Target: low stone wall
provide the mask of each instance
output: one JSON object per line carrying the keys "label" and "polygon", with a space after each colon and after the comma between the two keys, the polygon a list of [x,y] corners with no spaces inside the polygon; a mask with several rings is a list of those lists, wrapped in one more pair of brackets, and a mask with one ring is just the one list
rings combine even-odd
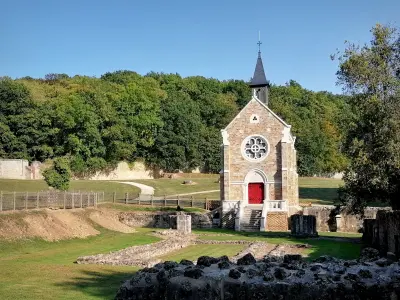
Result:
{"label": "low stone wall", "polygon": [[[171,228],[176,229],[176,218],[177,212],[124,212],[119,214],[119,221],[129,226],[134,227],[141,227],[164,228]],[[212,228],[212,215],[209,213],[202,214],[200,213],[184,213],[191,216],[191,222],[192,228]],[[170,216],[175,216],[171,218]]]}
{"label": "low stone wall", "polygon": [[31,170],[29,166],[29,162],[27,160],[21,159],[0,159],[0,178],[9,179],[30,179],[32,178],[31,174]]}
{"label": "low stone wall", "polygon": [[156,170],[148,169],[143,162],[136,162],[129,164],[126,162],[122,161],[117,164],[117,166],[115,169],[107,172],[98,172],[94,175],[87,179],[92,180],[124,180],[145,179],[153,179],[159,177]]}
{"label": "low stone wall", "polygon": [[340,211],[337,207],[330,205],[314,205],[310,207],[303,207],[303,215],[312,215],[316,217],[316,221],[317,231],[330,231],[351,232],[356,233],[362,231],[364,219],[375,219],[378,210],[389,210],[389,208],[367,207],[364,212],[364,217],[361,218],[360,216],[347,213],[344,211]]}
{"label": "low stone wall", "polygon": [[79,264],[90,264],[113,265],[138,266],[143,267],[153,266],[161,261],[159,257],[175,250],[178,250],[188,246],[194,243],[195,239],[194,235],[182,233],[175,230],[167,230],[165,231],[156,233],[156,236],[163,238],[164,240],[154,243],[143,245],[130,247],[117,251],[105,254],[101,254],[79,257],[75,262]]}
{"label": "low stone wall", "polygon": [[301,255],[286,255],[282,257],[267,256],[261,261],[257,262],[251,254],[247,254],[233,263],[226,256],[215,258],[204,256],[198,258],[196,266],[191,261],[183,260],[179,263],[171,262],[160,263],[151,268],[146,268],[138,272],[121,286],[116,295],[115,300],[156,299],[197,299],[201,300],[216,299],[289,299],[295,300],[303,299],[400,299],[400,268],[399,264],[385,258],[379,258],[379,253],[374,249],[366,248],[359,260],[345,261],[326,256],[321,257],[310,263],[303,261]]}

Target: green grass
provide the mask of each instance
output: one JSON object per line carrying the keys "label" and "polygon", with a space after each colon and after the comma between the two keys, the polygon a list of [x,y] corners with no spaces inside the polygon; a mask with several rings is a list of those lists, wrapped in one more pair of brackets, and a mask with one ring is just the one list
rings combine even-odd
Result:
{"label": "green grass", "polygon": [[169,254],[161,257],[162,260],[179,261],[183,259],[186,259],[194,261],[201,256],[208,256],[217,257],[225,255],[230,256],[234,256],[245,248],[246,248],[246,245],[230,245],[226,244],[210,245],[204,244],[202,245],[192,245]]}
{"label": "green grass", "polygon": [[[105,203],[103,204],[99,204],[98,207],[116,209],[120,211],[146,211],[151,212],[170,211],[176,211],[176,207],[168,207],[146,206],[142,206],[130,204],[117,204]],[[187,208],[181,209],[185,212],[201,212],[199,213],[207,212],[207,210],[199,208]]]}
{"label": "green grass", "polygon": [[[0,299],[112,299],[122,281],[128,279],[138,269],[133,267],[127,267],[92,265],[79,265],[74,263],[78,256],[106,253],[135,245],[145,244],[158,241],[159,239],[148,234],[156,230],[152,228],[137,228],[137,233],[127,234],[113,232],[102,228],[98,228],[102,234],[84,239],[75,239],[56,242],[47,242],[39,239],[10,241],[0,240]],[[290,244],[307,243],[313,247],[305,250],[310,260],[325,254],[348,259],[357,257],[360,250],[360,244],[326,239],[295,239],[288,237],[286,233],[243,233],[220,229],[194,230],[194,233],[202,234],[199,239],[264,241],[273,244]],[[216,245],[193,245],[161,257],[165,260],[179,261],[183,259],[196,260],[199,256],[206,255],[217,257],[223,255],[233,256],[245,248],[245,245],[235,245],[220,244]]]}
{"label": "green grass", "polygon": [[[361,245],[359,242],[360,235],[356,234],[336,233],[324,233],[320,234],[323,238],[307,238],[303,239],[290,237],[287,232],[237,232],[224,229],[214,229],[210,230],[196,230],[193,232],[200,234],[199,239],[204,240],[233,241],[233,240],[256,241],[266,242],[272,244],[308,244],[313,247],[304,250],[304,253],[308,255],[308,259],[312,260],[322,255],[329,255],[344,259],[353,259],[359,257],[361,249]],[[342,240],[330,239],[327,237],[344,237],[347,238]]]}
{"label": "green grass", "polygon": [[338,187],[343,184],[343,181],[339,179],[322,178],[310,177],[300,177],[299,180],[299,196],[300,202],[306,203],[310,202],[314,204],[333,204],[337,202],[337,196]]}
{"label": "green grass", "polygon": [[338,232],[318,232],[319,236],[326,237],[331,237],[354,238],[360,238],[362,237],[362,233],[356,233]]}
{"label": "green grass", "polygon": [[[209,178],[199,178],[191,179],[187,178],[171,179],[164,178],[148,180],[134,180],[137,182],[145,184],[154,187],[156,196],[172,195],[219,189],[219,184],[216,182],[218,178],[217,176]],[[343,184],[343,180],[336,179],[309,177],[299,178],[299,197],[301,202],[311,202],[317,204],[333,204],[337,199],[337,190],[339,186]],[[212,193],[197,194],[193,195],[193,199],[205,199],[206,196],[209,199],[219,199],[219,192],[210,192]],[[193,185],[184,185],[181,183],[185,180],[192,180],[198,184]]]}
{"label": "green grass", "polygon": [[[214,175],[216,176],[205,178],[191,178],[193,179],[186,178],[172,179],[164,178],[158,179],[134,180],[134,182],[142,183],[151,186],[155,188],[155,195],[158,196],[181,194],[203,191],[215,190],[219,190],[219,184],[217,181],[219,175]],[[183,184],[181,183],[185,180],[191,180],[197,184],[188,185]],[[192,196],[198,196],[197,194]]]}
{"label": "green grass", "polygon": [[190,198],[192,195],[193,197],[193,199],[198,200],[205,200],[207,197],[207,200],[220,200],[220,193],[218,190],[217,192],[213,192],[197,194],[184,196],[181,197],[184,198]]}
{"label": "green grass", "polygon": [[122,280],[129,278],[138,269],[133,267],[121,267],[94,265],[79,265],[73,263],[78,256],[110,252],[131,246],[145,244],[158,241],[156,237],[146,235],[147,231],[141,231],[131,234],[124,234],[101,229],[100,235],[84,239],[75,239],[56,242],[47,242],[39,239],[29,240],[8,241],[0,240],[0,299],[112,299],[115,295],[117,289],[120,285]]}
{"label": "green grass", "polygon": [[[218,175],[196,178],[189,178],[187,177],[175,179],[167,179],[167,178],[143,180],[133,180],[137,182],[151,186],[155,188],[155,196],[173,195],[213,190],[219,190],[219,183],[217,183]],[[305,178],[299,178],[299,196],[301,202],[310,202],[318,204],[331,204],[335,202],[337,197],[337,188],[342,184],[342,180],[309,177]],[[112,200],[112,193],[117,191],[117,202],[122,202],[125,197],[125,193],[129,193],[130,196],[139,194],[140,189],[136,187],[116,182],[107,181],[75,180],[71,181],[70,190],[79,191],[88,191],[99,192],[104,191],[106,200]],[[0,191],[9,192],[34,192],[48,190],[47,184],[42,180],[20,180],[0,179]],[[192,195],[194,200],[215,199],[220,199],[219,192],[205,193]],[[193,180],[196,184],[191,185],[185,185],[181,183],[185,180]],[[192,196],[188,195],[184,198],[189,198]]]}
{"label": "green grass", "polygon": [[[139,194],[140,190],[139,188],[125,184],[117,183],[119,182],[104,181],[82,180],[73,180],[71,182],[69,190],[74,191],[89,191],[98,192],[103,191],[108,193],[117,192],[123,194],[127,192],[134,194]],[[45,191],[50,189],[44,180],[24,180],[4,179],[0,179],[0,191],[9,192],[32,192]]]}

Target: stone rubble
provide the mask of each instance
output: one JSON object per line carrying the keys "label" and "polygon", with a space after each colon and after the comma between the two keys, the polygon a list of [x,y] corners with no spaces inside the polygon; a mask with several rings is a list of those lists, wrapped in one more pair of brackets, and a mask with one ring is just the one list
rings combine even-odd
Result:
{"label": "stone rubble", "polygon": [[79,257],[75,263],[81,264],[122,265],[132,266],[149,267],[161,262],[158,257],[168,253],[188,246],[194,243],[195,236],[182,233],[175,230],[165,230],[156,232],[153,234],[165,240],[155,243],[138,246],[129,247],[124,249],[106,254],[101,254]]}
{"label": "stone rubble", "polygon": [[215,258],[205,256],[199,257],[195,265],[188,261],[160,263],[151,268],[145,268],[137,273],[119,288],[115,300],[180,299],[206,300],[217,299],[289,299],[293,300],[310,299],[400,299],[400,264],[392,258],[382,258],[372,249],[367,248],[363,250],[358,260],[342,260],[327,256],[322,256],[311,262],[304,261],[300,255],[287,254],[282,257],[268,256],[261,260],[256,260],[250,252],[236,263],[231,262],[226,256]]}

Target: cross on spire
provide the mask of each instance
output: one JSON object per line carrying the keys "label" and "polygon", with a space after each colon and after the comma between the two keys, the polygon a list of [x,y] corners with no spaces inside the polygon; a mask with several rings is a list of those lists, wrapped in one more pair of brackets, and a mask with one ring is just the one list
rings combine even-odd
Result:
{"label": "cross on spire", "polygon": [[257,43],[259,48],[258,55],[260,58],[261,56],[261,44],[262,44],[260,36],[260,30],[259,32],[259,36],[258,43]]}

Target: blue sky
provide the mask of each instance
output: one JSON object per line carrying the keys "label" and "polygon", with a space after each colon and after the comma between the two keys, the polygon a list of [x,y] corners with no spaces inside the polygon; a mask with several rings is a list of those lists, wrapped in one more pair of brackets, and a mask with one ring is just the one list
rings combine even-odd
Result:
{"label": "blue sky", "polygon": [[126,69],[145,74],[151,71],[180,74],[184,76],[197,75],[222,79],[249,79],[253,73],[257,56],[258,31],[261,31],[263,61],[267,76],[272,83],[281,85],[292,79],[311,90],[325,90],[338,93],[342,90],[335,85],[337,64],[328,58],[337,48],[343,49],[345,40],[363,44],[370,40],[370,28],[377,23],[390,24],[400,27],[400,0],[338,0],[334,1],[316,0],[259,1],[213,0],[192,1],[174,0],[164,1],[106,0],[71,0],[67,1],[49,0],[0,0],[0,76],[21,77],[25,76],[42,77],[49,73],[61,73],[99,76],[105,72]]}

